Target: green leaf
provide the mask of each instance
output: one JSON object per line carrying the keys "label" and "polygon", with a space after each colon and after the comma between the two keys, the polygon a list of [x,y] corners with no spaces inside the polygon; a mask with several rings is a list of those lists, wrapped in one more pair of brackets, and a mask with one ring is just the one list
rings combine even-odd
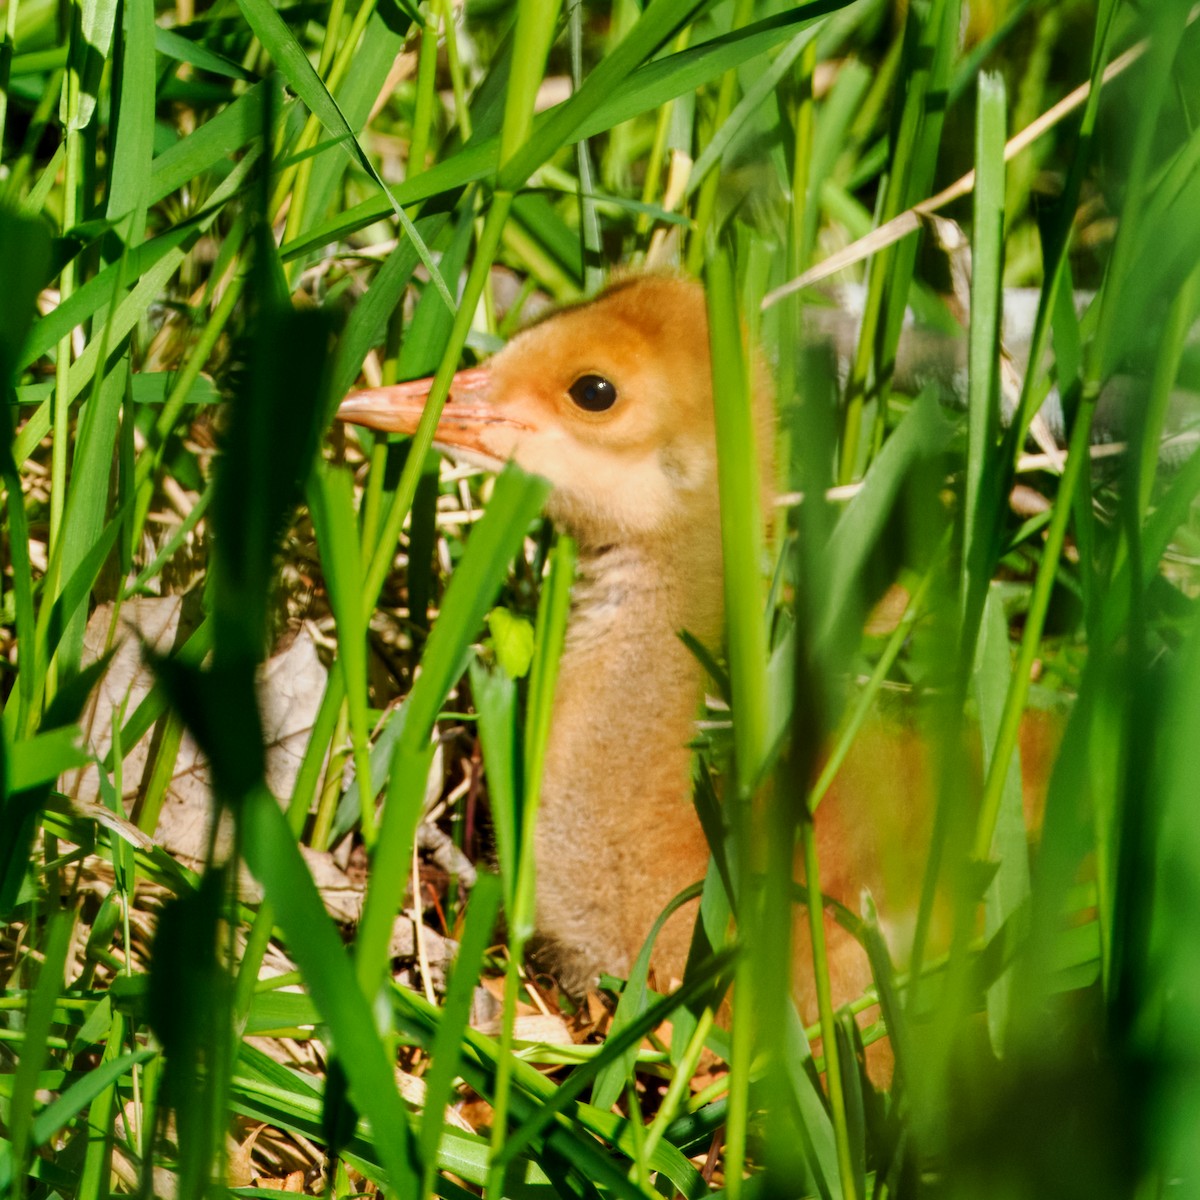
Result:
{"label": "green leaf", "polygon": [[108,1061],[84,1074],[39,1113],[33,1124],[32,1136],[35,1145],[45,1145],[73,1118],[93,1100],[136,1066],[153,1058],[160,1052],[157,1048],[142,1048]]}
{"label": "green leaf", "polygon": [[24,739],[6,748],[5,783],[8,792],[24,792],[55,781],[63,774],[86,765],[91,759],[85,745],[82,732],[77,725],[71,724]]}
{"label": "green leaf", "polygon": [[[991,847],[992,858],[999,864],[984,894],[984,936],[990,938],[1030,897],[1030,874],[1024,813],[1022,780],[1019,753],[1014,752],[1008,767]],[[1007,693],[1012,668],[1007,625],[1000,597],[994,585],[987,593],[980,633],[974,680],[974,692],[979,712],[985,771],[989,771],[1001,720],[1003,699]],[[987,994],[988,1031],[996,1054],[1002,1055],[1009,1022],[1013,977],[1011,969],[989,988]]]}
{"label": "green leaf", "polygon": [[143,241],[155,131],[155,17],[153,0],[122,0],[123,32],[117,60],[120,64],[119,95],[120,100],[106,211],[110,220],[128,216],[121,229],[126,246]]}
{"label": "green leaf", "polygon": [[505,888],[505,909],[510,912],[515,907],[518,863],[518,837],[521,797],[523,793],[517,709],[517,686],[512,676],[501,670],[490,669],[474,659],[470,665],[471,691],[477,715],[477,724],[487,774],[498,865]]}
{"label": "green leaf", "polygon": [[717,442],[726,619],[733,704],[737,796],[742,801],[748,800],[764,767],[768,744],[766,667],[767,641],[763,613],[765,591],[762,578],[763,548],[763,521],[760,506],[759,456],[749,363],[743,340],[729,252],[724,246],[708,261],[709,329]]}
{"label": "green leaf", "polygon": [[517,946],[533,935],[535,922],[535,828],[541,800],[541,787],[561,655],[564,643],[577,554],[574,541],[564,534],[560,536],[550,555],[547,577],[540,598],[527,704],[522,761],[523,796],[520,817],[516,890],[508,917],[511,938]]}
{"label": "green leaf", "polygon": [[[361,600],[363,570],[360,558],[351,482],[348,472],[323,465],[314,473],[308,491],[309,503],[338,634],[338,665],[343,673],[357,778],[370,781],[368,746],[370,725],[367,708],[368,684],[366,641],[367,630]],[[374,810],[375,794],[373,790],[360,795],[363,830],[369,846],[374,839]]]}
{"label": "green leaf", "polygon": [[1005,176],[1004,158],[1006,93],[1000,75],[980,74],[976,132],[976,165],[975,214],[971,262],[971,314],[968,355],[968,446],[966,481],[963,501],[962,598],[964,655],[971,655],[990,574],[999,551],[1000,485],[997,445],[1000,429],[1000,323],[1002,304]]}
{"label": "green leaf", "polygon": [[431,1192],[437,1161],[437,1152],[444,1125],[444,1107],[451,1097],[452,1084],[459,1072],[464,1032],[470,1019],[475,990],[484,955],[490,943],[498,916],[501,892],[500,879],[489,871],[478,875],[467,911],[466,923],[431,1052],[432,1066],[426,1076],[426,1105],[419,1129],[418,1142],[423,1163],[426,1195]]}
{"label": "green leaf", "polygon": [[497,606],[488,613],[486,619],[492,635],[492,643],[499,666],[513,679],[523,678],[529,670],[533,656],[534,642],[534,626],[526,619],[501,606]]}
{"label": "green leaf", "polygon": [[154,158],[149,181],[148,203],[154,204],[201,176],[219,163],[227,163],[238,151],[263,134],[263,105],[270,83],[263,81],[255,84],[214,116]]}
{"label": "green leaf", "polygon": [[154,27],[154,49],[166,57],[224,77],[252,82],[254,77],[236,62],[222,54],[218,53],[172,29]]}
{"label": "green leaf", "polygon": [[70,10],[73,20],[68,67],[69,87],[64,89],[59,121],[70,130],[82,130],[88,126],[95,111],[102,73],[111,53],[118,0],[83,0]]}

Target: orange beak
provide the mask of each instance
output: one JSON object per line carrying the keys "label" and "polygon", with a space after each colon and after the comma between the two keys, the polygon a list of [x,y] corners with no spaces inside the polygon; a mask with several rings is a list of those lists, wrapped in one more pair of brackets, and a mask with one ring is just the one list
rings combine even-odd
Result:
{"label": "orange beak", "polygon": [[[459,371],[453,378],[448,398],[435,430],[434,443],[449,451],[463,451],[483,457],[498,466],[507,458],[516,432],[528,429],[528,425],[504,416],[491,399],[491,374],[487,365]],[[393,385],[353,392],[340,405],[336,415],[339,420],[382,431],[410,434],[415,433],[433,383],[432,377]]]}

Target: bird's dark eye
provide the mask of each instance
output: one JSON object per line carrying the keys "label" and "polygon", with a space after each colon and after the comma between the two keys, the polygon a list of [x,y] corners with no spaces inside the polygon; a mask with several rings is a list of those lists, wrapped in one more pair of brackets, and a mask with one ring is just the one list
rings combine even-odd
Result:
{"label": "bird's dark eye", "polygon": [[604,377],[593,374],[585,374],[577,379],[568,390],[574,402],[583,409],[592,412],[599,412],[607,410],[616,402],[617,394],[615,386]]}

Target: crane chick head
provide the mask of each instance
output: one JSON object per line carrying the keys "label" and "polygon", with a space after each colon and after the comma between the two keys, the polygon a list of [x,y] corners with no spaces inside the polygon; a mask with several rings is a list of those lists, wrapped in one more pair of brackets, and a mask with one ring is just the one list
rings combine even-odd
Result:
{"label": "crane chick head", "polygon": [[[549,513],[585,544],[674,535],[684,524],[713,522],[717,503],[716,452],[706,304],[700,284],[674,275],[627,276],[590,301],[558,311],[521,332],[486,364],[457,374],[434,438],[438,445],[457,456],[496,470],[508,459],[552,482]],[[432,381],[424,380],[351,394],[338,410],[340,419],[382,430],[413,433]]]}

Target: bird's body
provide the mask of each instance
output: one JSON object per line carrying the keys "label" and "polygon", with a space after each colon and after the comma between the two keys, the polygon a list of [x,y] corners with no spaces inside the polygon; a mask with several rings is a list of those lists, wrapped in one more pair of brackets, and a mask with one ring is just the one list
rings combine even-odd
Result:
{"label": "bird's body", "polygon": [[[697,283],[677,277],[651,275],[620,282],[586,305],[563,310],[520,334],[485,367],[462,373],[438,427],[438,441],[448,449],[494,467],[510,458],[554,484],[548,511],[579,542],[579,570],[557,688],[536,839],[538,928],[566,985],[579,991],[603,972],[627,972],[654,921],[673,896],[705,875],[709,852],[692,800],[690,743],[706,683],[703,667],[678,636],[683,629],[716,650],[724,632],[723,589],[713,402],[704,293]],[[910,899],[886,871],[887,847],[920,847],[929,812],[923,754],[904,731],[880,726],[872,731],[873,752],[845,768],[819,811],[818,838],[824,891],[856,907],[863,885],[903,910]],[[355,394],[342,406],[342,419],[411,433],[429,384],[419,383]],[[852,940],[830,925],[834,1000],[849,1000],[870,982],[865,955]],[[678,912],[659,937],[653,962],[660,985],[682,975],[695,908]],[[761,371],[754,396],[764,479],[771,479],[771,391]],[[797,997],[806,1020],[816,1013],[806,953],[798,950]]]}

